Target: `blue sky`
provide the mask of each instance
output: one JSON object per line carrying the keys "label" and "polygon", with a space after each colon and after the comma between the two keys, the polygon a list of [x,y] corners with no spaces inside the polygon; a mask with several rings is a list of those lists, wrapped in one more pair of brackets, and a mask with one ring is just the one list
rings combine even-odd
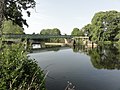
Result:
{"label": "blue sky", "polygon": [[29,27],[28,29],[25,25],[25,33],[32,34],[33,32],[38,33],[43,29],[49,29],[56,28],[60,29],[61,33],[64,34],[71,34],[71,30],[72,32],[73,28],[77,28],[76,27],[81,29],[85,25],[91,22],[91,20],[95,13],[99,12],[100,11],[106,11],[113,10],[120,11],[120,0],[35,0],[36,2],[36,8],[32,10],[30,10],[31,12],[31,17],[28,18],[24,12],[24,18],[26,18],[29,25]]}

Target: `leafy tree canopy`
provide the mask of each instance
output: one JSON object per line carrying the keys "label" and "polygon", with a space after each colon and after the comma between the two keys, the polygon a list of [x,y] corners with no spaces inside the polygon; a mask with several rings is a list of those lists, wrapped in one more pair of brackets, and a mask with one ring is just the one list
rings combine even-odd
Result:
{"label": "leafy tree canopy", "polygon": [[2,26],[3,30],[2,29],[3,33],[4,34],[24,34],[23,28],[22,28],[16,24],[13,24],[13,22],[9,20],[10,21],[4,21]]}
{"label": "leafy tree canopy", "polygon": [[84,27],[84,32],[85,32],[87,31],[89,36],[90,36],[92,41],[113,41],[118,33],[120,32],[120,12],[114,11],[114,10],[112,11],[100,12],[96,13],[92,19],[91,24],[88,24],[88,25]]}
{"label": "leafy tree canopy", "polygon": [[55,28],[53,29],[44,29],[40,31],[40,34],[43,35],[61,35],[61,33],[59,29]]}
{"label": "leafy tree canopy", "polygon": [[116,35],[115,40],[119,40],[120,38],[120,32]]}
{"label": "leafy tree canopy", "polygon": [[84,35],[84,34],[81,29],[80,31],[78,28],[74,28],[72,32],[71,31],[71,35],[80,35],[80,36]]}
{"label": "leafy tree canopy", "polygon": [[3,12],[4,19],[5,18],[8,20],[10,20],[17,24],[21,27],[23,27],[23,25],[29,26],[28,25],[25,19],[23,18],[22,11],[25,10],[29,18],[30,14],[31,13],[27,10],[30,8],[34,8],[36,3],[35,2],[34,0],[3,0],[3,3],[1,4],[5,4],[0,6],[0,7],[4,9]]}
{"label": "leafy tree canopy", "polygon": [[92,25],[90,24],[86,24],[88,25],[85,25],[82,29],[85,35],[90,37],[91,35],[90,34],[92,30]]}

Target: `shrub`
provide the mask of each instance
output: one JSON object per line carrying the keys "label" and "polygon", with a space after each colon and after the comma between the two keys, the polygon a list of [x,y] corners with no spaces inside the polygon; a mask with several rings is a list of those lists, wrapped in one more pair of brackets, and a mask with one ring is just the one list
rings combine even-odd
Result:
{"label": "shrub", "polygon": [[45,76],[43,72],[44,71],[40,69],[42,68],[40,68],[35,60],[29,59],[29,57],[28,57],[26,52],[24,50],[24,46],[21,44],[16,44],[18,45],[13,44],[12,45],[8,46],[10,45],[5,45],[3,49],[0,52],[0,90],[45,90],[45,78],[44,78]]}

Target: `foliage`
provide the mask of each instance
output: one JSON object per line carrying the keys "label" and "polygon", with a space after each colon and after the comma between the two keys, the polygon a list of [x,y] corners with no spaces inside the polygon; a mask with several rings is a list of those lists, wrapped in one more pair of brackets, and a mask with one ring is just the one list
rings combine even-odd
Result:
{"label": "foliage", "polygon": [[[61,31],[59,29],[55,28],[53,29],[44,29],[40,31],[40,35],[61,35]],[[49,38],[51,39],[47,39],[46,41],[53,42],[63,42],[65,40],[58,38]]]}
{"label": "foliage", "polygon": [[[87,54],[86,46],[81,44],[79,45],[74,45],[72,46],[73,52],[77,52],[82,53],[80,52],[84,53],[83,52]],[[87,49],[89,49],[88,47]]]}
{"label": "foliage", "polygon": [[93,29],[92,24],[88,24],[86,25],[82,28],[82,29],[85,35],[89,37],[91,40],[92,32],[93,34],[92,29]]}
{"label": "foliage", "polygon": [[90,36],[90,39],[93,41],[114,41],[116,36],[119,34],[120,30],[120,12],[114,11],[108,11],[104,12],[100,12],[96,13],[92,19],[91,24],[88,24],[88,25],[84,27],[84,32],[88,31],[86,32],[88,32],[88,36]]}
{"label": "foliage", "polygon": [[2,27],[2,33],[5,34],[24,34],[23,30],[24,29],[19,26],[15,24],[13,24],[13,22],[9,20],[8,21],[4,21]]}
{"label": "foliage", "polygon": [[120,30],[116,36],[115,35],[115,40],[119,40],[120,38]]}
{"label": "foliage", "polygon": [[0,0],[0,27],[1,29],[3,18],[4,20],[4,13],[3,15],[4,7],[4,0]]}
{"label": "foliage", "polygon": [[35,1],[33,0],[4,0],[4,17],[8,20],[10,20],[17,24],[21,27],[23,27],[23,25],[29,26],[28,25],[25,19],[23,19],[22,11],[24,10],[24,12],[25,10],[29,18],[30,14],[30,11],[27,10],[30,8],[34,8],[35,6]]}
{"label": "foliage", "polygon": [[83,46],[79,45],[80,46],[74,46],[72,47],[74,52],[80,52],[84,53],[83,52],[90,56],[90,58],[91,62],[94,67],[94,68],[99,69],[105,69],[112,70],[116,69],[120,70],[120,43],[119,41],[118,46],[114,44],[108,44],[101,46],[96,47],[98,48],[88,48],[90,47],[86,48],[83,44]]}
{"label": "foliage", "polygon": [[28,58],[26,52],[25,53],[24,48],[22,44],[20,46],[20,44],[18,45],[10,45],[12,46],[5,45],[4,47],[0,52],[0,71],[1,69],[0,74],[0,90],[45,90],[45,89],[44,80],[45,82],[44,77],[45,75],[43,74],[43,70],[41,70],[41,69],[35,61]]}
{"label": "foliage", "polygon": [[100,46],[97,48],[95,48],[89,51],[89,56],[91,57],[91,61],[94,67],[98,69],[118,69],[119,71],[120,67],[120,50],[113,45],[111,44],[112,45]]}
{"label": "foliage", "polygon": [[118,42],[114,43],[115,46],[118,50],[120,53],[120,39]]}
{"label": "foliage", "polygon": [[78,28],[74,28],[72,32],[71,31],[71,35],[78,35],[83,36],[84,34],[81,29],[80,31]]}
{"label": "foliage", "polygon": [[79,52],[79,48],[80,47],[73,45],[72,50],[73,48],[73,52]]}
{"label": "foliage", "polygon": [[55,28],[53,29],[45,29],[41,30],[40,35],[61,35],[61,33],[59,29]]}
{"label": "foliage", "polygon": [[100,61],[100,56],[96,49],[93,49],[89,51],[89,53],[91,60],[92,64],[95,68],[100,69],[102,68],[102,65],[99,65]]}

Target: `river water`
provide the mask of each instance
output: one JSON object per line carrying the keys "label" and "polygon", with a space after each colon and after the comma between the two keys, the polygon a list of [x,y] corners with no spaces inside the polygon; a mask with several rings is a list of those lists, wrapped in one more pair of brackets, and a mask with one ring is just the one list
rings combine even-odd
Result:
{"label": "river water", "polygon": [[49,72],[47,77],[46,80],[46,84],[47,90],[64,90],[68,83],[67,83],[68,81],[72,83],[75,88],[75,90],[120,90],[120,55],[118,51],[120,51],[117,49],[112,47],[108,48],[103,47],[91,49],[82,49],[79,47],[74,47],[73,49],[68,47],[62,47],[58,48],[53,48],[47,49],[33,50],[33,52],[27,55],[31,56],[30,57],[35,59],[38,63],[40,67],[48,72]]}

